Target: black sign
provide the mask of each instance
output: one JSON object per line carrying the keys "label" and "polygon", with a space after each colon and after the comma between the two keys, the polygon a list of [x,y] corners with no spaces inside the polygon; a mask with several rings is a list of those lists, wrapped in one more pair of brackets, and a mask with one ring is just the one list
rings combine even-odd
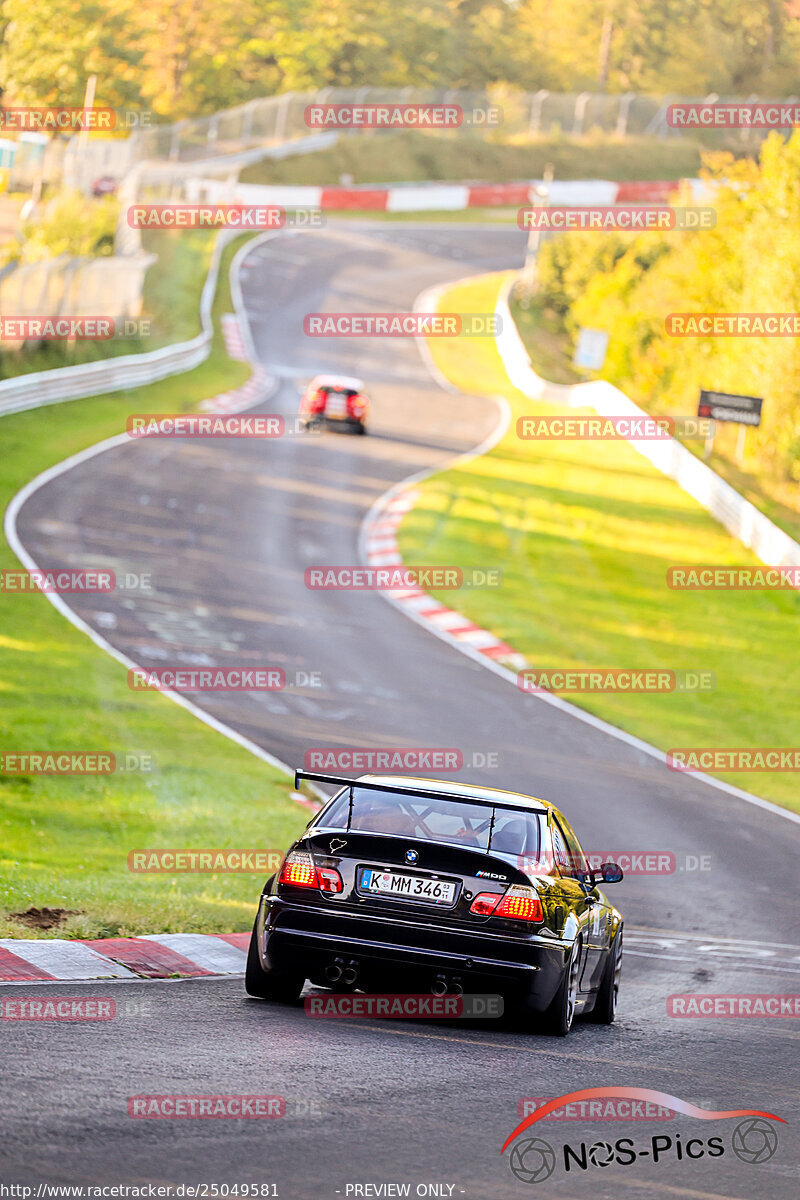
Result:
{"label": "black sign", "polygon": [[752,426],[759,426],[761,422],[761,412],[763,399],[751,396],[731,394],[701,390],[698,406],[698,417],[710,418],[716,421],[737,423]]}

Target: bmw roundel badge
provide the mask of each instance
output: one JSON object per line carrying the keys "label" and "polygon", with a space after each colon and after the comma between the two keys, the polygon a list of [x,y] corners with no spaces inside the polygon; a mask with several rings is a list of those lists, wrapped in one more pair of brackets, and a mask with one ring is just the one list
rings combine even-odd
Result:
{"label": "bmw roundel badge", "polygon": [[418,860],[419,856],[418,852],[414,849],[407,849],[405,856],[406,862],[410,864],[415,864]]}

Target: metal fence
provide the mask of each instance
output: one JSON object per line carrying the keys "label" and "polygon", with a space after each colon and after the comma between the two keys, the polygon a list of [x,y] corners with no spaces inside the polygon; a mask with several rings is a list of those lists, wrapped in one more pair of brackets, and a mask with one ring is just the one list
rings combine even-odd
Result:
{"label": "metal fence", "polygon": [[[584,136],[596,131],[622,138],[649,136],[660,138],[702,137],[711,144],[725,140],[726,131],[684,131],[667,126],[666,113],[669,103],[689,104],[743,102],[743,97],[727,96],[684,97],[663,95],[580,93],[477,91],[434,89],[382,89],[365,87],[357,89],[330,88],[314,93],[287,93],[281,96],[258,99],[207,117],[136,131],[130,140],[135,159],[155,159],[187,162],[241,152],[250,148],[278,144],[310,133],[304,114],[308,105],[329,103],[356,104],[457,104],[464,110],[465,123],[457,129],[433,131],[444,137],[467,133],[507,137]],[[503,116],[498,126],[483,118],[472,120],[473,113],[484,114],[498,108]],[[737,130],[738,140],[762,136],[758,130]],[[749,95],[747,103],[760,99]]]}
{"label": "metal fence", "polygon": [[[530,139],[590,135],[594,132],[623,139],[644,136],[662,139],[691,137],[710,147],[740,143],[757,144],[767,133],[759,130],[681,130],[667,126],[666,115],[669,103],[776,102],[767,98],[726,96],[684,97],[672,95],[537,92],[481,91],[406,88],[394,89],[366,88],[327,88],[318,92],[292,93],[255,99],[244,104],[206,116],[134,130],[128,138],[77,138],[48,144],[41,167],[44,177],[86,189],[94,178],[106,174],[120,178],[139,162],[187,164],[241,154],[249,150],[281,146],[313,133],[306,122],[305,109],[311,104],[453,104],[463,108],[466,120],[459,128],[432,130],[437,136],[475,136]],[[499,110],[503,117],[497,126],[484,118],[488,110]],[[348,131],[346,136],[362,136],[356,131]],[[390,131],[379,131],[375,136],[387,136]]]}

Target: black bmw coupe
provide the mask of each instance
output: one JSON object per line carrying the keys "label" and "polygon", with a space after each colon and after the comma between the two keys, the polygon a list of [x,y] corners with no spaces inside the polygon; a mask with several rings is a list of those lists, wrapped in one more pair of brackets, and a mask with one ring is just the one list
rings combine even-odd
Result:
{"label": "black bmw coupe", "polygon": [[530,1014],[532,1025],[560,1036],[568,1033],[577,1015],[605,1025],[614,1021],[622,960],[622,917],[596,885],[620,881],[623,871],[612,862],[593,872],[568,821],[552,804],[522,794],[448,781],[368,775],[353,780],[300,772],[295,777],[338,786],[337,790],[287,852],[279,872],[265,885],[254,926],[246,972],[246,991],[252,996],[275,1001],[296,1001],[306,981],[337,990],[420,992],[497,992]]}

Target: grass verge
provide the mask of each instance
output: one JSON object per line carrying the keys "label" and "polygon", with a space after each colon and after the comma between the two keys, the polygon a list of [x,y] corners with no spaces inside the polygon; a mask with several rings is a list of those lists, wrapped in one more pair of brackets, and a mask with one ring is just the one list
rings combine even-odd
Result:
{"label": "grass verge", "polygon": [[[717,423],[713,450],[707,461],[709,466],[794,540],[800,540],[800,489],[776,470],[770,462],[759,463],[753,455],[746,453],[741,463],[737,462],[738,425]],[[540,298],[535,298],[527,310],[512,295],[510,308],[534,369],[544,378],[556,383],[571,383],[604,377],[602,371],[576,369],[572,363],[574,342],[558,315]],[[654,403],[651,397],[624,379],[614,382],[645,411],[662,416],[666,408],[663,403]],[[704,457],[704,444],[700,439],[684,443],[688,449],[698,457]],[[676,406],[667,409],[672,414],[693,415],[696,409]]]}
{"label": "grass verge", "polygon": [[[0,746],[6,752],[101,750],[151,756],[154,769],[93,777],[0,775],[0,937],[54,936],[96,937],[167,931],[233,931],[249,929],[263,878],[259,875],[136,875],[127,870],[128,851],[148,847],[212,848],[283,848],[305,824],[308,816],[289,797],[291,781],[157,693],[133,693],[127,686],[125,669],[74,628],[40,595],[17,596],[0,591]],[[231,308],[227,271],[239,240],[225,250],[214,309],[217,330],[210,359],[194,371],[139,389],[47,407],[0,419],[0,503],[3,509],[25,481],[74,452],[122,431],[129,411],[190,411],[203,399],[243,383],[250,368],[228,358],[218,326],[219,315]],[[8,916],[32,907],[73,910],[76,914],[48,932],[29,929]],[[0,568],[20,566],[4,539],[0,543]],[[192,291],[195,310],[199,304],[199,286]]]}
{"label": "grass verge", "polygon": [[604,137],[562,138],[523,143],[505,142],[459,132],[451,136],[410,131],[377,131],[341,137],[334,145],[318,152],[275,160],[265,159],[244,169],[241,176],[243,182],[307,185],[338,185],[343,174],[351,176],[355,184],[473,179],[489,182],[504,182],[515,179],[540,178],[546,164],[553,164],[556,179],[658,180],[697,176],[703,147],[687,139],[662,140],[646,138],[616,139]]}
{"label": "grass verge", "polygon": [[[484,338],[430,339],[430,352],[441,371],[461,390],[507,397],[514,416],[505,438],[489,453],[434,476],[418,486],[419,499],[400,527],[399,546],[405,562],[455,564],[467,568],[503,567],[504,586],[436,596],[492,631],[541,668],[610,667],[709,670],[716,680],[713,690],[627,694],[606,692],[565,695],[572,703],[666,750],[681,747],[800,747],[800,718],[795,701],[800,670],[800,647],[794,634],[800,613],[800,596],[795,592],[675,592],[666,587],[666,568],[679,563],[757,564],[756,558],[729,535],[704,509],[624,442],[528,442],[516,438],[516,417],[558,411],[550,405],[530,402],[510,385],[494,342]],[[800,810],[795,778],[791,773],[719,773],[723,779],[793,810]],[[441,311],[492,311],[503,276],[495,275],[457,285],[439,298]]]}

